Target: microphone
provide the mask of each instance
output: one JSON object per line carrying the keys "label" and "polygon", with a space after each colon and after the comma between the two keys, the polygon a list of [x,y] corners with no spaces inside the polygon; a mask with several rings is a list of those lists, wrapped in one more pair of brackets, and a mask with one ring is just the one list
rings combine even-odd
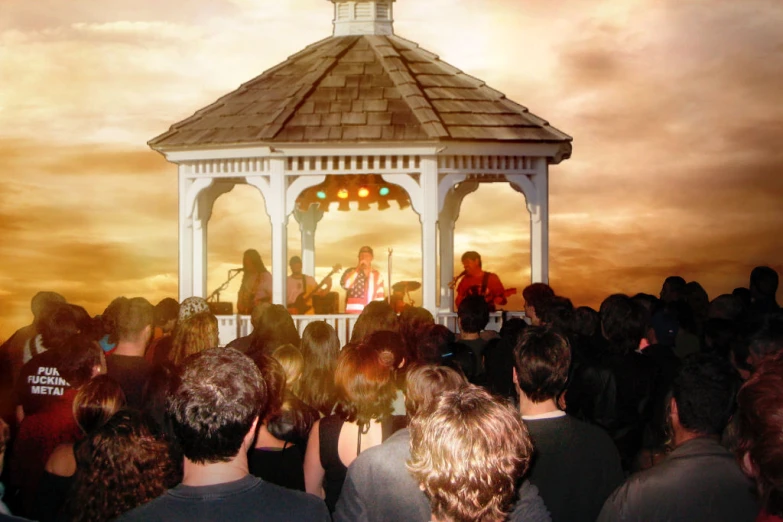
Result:
{"label": "microphone", "polygon": [[468,270],[463,270],[460,274],[455,277],[449,284],[449,288],[453,289],[456,287],[457,281],[461,278],[466,275],[467,271]]}

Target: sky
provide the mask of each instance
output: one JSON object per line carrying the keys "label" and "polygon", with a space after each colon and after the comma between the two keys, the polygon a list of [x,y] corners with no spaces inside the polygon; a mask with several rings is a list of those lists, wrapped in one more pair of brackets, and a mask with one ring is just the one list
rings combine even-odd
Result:
{"label": "sky", "polygon": [[[550,283],[577,305],[597,306],[609,293],[657,293],[665,276],[675,274],[700,282],[712,297],[746,285],[751,268],[762,263],[783,271],[783,102],[783,4],[778,0],[439,0],[397,0],[394,31],[500,91],[575,138],[572,158],[550,168]],[[38,290],[54,290],[96,315],[116,296],[177,297],[177,169],[145,143],[181,120],[313,42],[331,34],[332,6],[328,0],[2,0],[0,23],[0,317],[0,340],[32,319],[28,302]],[[529,281],[529,225],[523,197],[505,184],[484,185],[465,200],[455,232],[456,271],[460,252],[478,249],[488,270],[498,273],[507,287],[523,288]],[[393,248],[393,280],[422,280],[419,219],[411,209],[399,210],[327,213],[317,229],[317,279],[336,263],[349,266],[363,242],[375,246],[377,264],[385,274],[388,248]],[[257,248],[269,263],[271,230],[260,194],[242,185],[217,200],[209,231],[209,289],[218,288],[246,248]],[[299,251],[298,228],[289,220],[289,255]],[[521,298],[516,295],[508,307],[521,308]],[[232,285],[223,300],[236,295]]]}

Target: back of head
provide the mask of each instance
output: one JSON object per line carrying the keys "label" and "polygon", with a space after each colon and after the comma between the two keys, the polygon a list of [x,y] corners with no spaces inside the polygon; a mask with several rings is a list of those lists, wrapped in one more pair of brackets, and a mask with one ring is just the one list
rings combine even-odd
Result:
{"label": "back of head", "polygon": [[362,341],[361,346],[367,348],[386,353],[391,357],[391,365],[394,369],[398,369],[404,363],[410,361],[410,357],[408,353],[402,337],[399,333],[390,331],[380,330],[371,334]]}
{"label": "back of head", "polygon": [[140,413],[130,410],[120,410],[92,434],[79,449],[77,459],[80,463],[74,478],[74,484],[68,502],[68,511],[74,520],[93,522],[113,520],[120,515],[159,496],[179,482],[180,472],[177,463],[172,461],[168,444],[156,438]]}
{"label": "back of head", "polygon": [[101,320],[105,333],[109,335],[109,343],[116,344],[118,339],[117,328],[117,324],[120,313],[123,307],[127,306],[128,298],[121,296],[112,300],[106,308],[101,316]]}
{"label": "back of head", "polygon": [[710,302],[708,294],[701,284],[695,281],[691,281],[686,284],[684,290],[684,297],[693,311],[699,321],[703,321],[707,316]]}
{"label": "back of head", "polygon": [[649,323],[655,334],[657,344],[670,347],[674,346],[677,334],[679,330],[679,324],[676,311],[669,306],[665,306],[654,314],[650,319]]}
{"label": "back of head", "polygon": [[172,321],[176,321],[179,314],[179,304],[176,299],[168,297],[163,299],[155,305],[155,311],[154,318],[156,326],[163,326]]}
{"label": "back of head", "polygon": [[458,308],[458,317],[461,331],[467,333],[479,333],[485,328],[489,321],[489,307],[483,296],[469,295],[462,300]]}
{"label": "back of head", "polygon": [[444,353],[447,353],[448,349],[455,339],[454,333],[445,326],[437,324],[423,325],[416,336],[417,340],[415,349],[416,353],[414,357],[417,362],[421,364],[440,364]]}
{"label": "back of head", "polygon": [[261,377],[265,385],[267,396],[267,402],[265,410],[259,413],[263,419],[278,415],[287,389],[286,382],[286,373],[282,364],[273,356],[262,353],[256,353],[253,360],[261,373]]}
{"label": "back of head", "polygon": [[348,422],[356,422],[361,425],[367,424],[372,420],[379,420],[391,414],[393,401],[396,394],[394,375],[393,358],[389,352],[381,352],[361,346],[357,347],[349,345],[344,348],[339,356],[334,378],[339,401],[338,411]]}
{"label": "back of head", "polygon": [[90,380],[96,372],[105,369],[105,357],[99,344],[89,336],[78,334],[68,339],[58,351],[57,361],[56,365],[60,376],[64,379],[74,388],[79,388]]}
{"label": "back of head", "polygon": [[83,432],[88,435],[103,425],[118,411],[124,406],[126,401],[124,392],[118,383],[108,375],[98,375],[91,379],[78,390],[73,402],[73,412],[75,420]]}
{"label": "back of head", "polygon": [[440,520],[490,522],[504,519],[515,499],[517,482],[528,468],[533,449],[527,430],[518,413],[512,406],[497,400],[480,388],[468,385],[457,390],[444,393],[428,408],[419,412],[410,422],[411,456],[407,468],[422,487],[429,498],[433,515]]}
{"label": "back of head", "polygon": [[548,300],[544,301],[536,313],[542,323],[551,325],[565,334],[569,334],[573,330],[574,308],[570,299],[560,296],[554,296]]}
{"label": "back of head", "polygon": [[544,283],[533,283],[525,288],[522,293],[524,299],[527,306],[531,307],[537,310],[540,305],[545,301],[555,296],[555,293],[551,287]]}
{"label": "back of head", "polygon": [[270,354],[278,347],[284,344],[293,344],[297,346],[300,344],[300,338],[291,314],[284,306],[278,304],[274,304],[265,308],[262,313],[259,323],[253,332],[250,351],[261,351]]}
{"label": "back of head", "polygon": [[323,321],[314,321],[306,326],[302,336],[301,349],[304,360],[304,366],[303,375],[294,391],[305,403],[315,408],[323,415],[330,415],[336,401],[336,391],[334,381],[334,374],[340,349],[340,342],[334,327]]}
{"label": "back of head", "polygon": [[743,312],[743,306],[741,300],[737,297],[731,294],[722,294],[715,298],[711,301],[708,310],[708,319],[720,319],[731,320],[731,321],[739,319]]}
{"label": "back of head", "polygon": [[353,328],[350,343],[357,344],[373,333],[380,330],[385,330],[397,332],[399,331],[398,319],[391,305],[385,301],[374,301],[365,306],[358,318]]}
{"label": "back of head", "polygon": [[414,366],[408,373],[406,380],[405,404],[407,414],[412,417],[421,410],[429,408],[432,402],[446,392],[455,390],[468,383],[466,379],[453,369],[441,366],[431,365]]}
{"label": "back of head", "polygon": [[81,333],[87,336],[93,336],[92,320],[86,310],[80,306],[64,303],[50,303],[43,308],[38,324],[38,330],[41,335],[43,344],[49,349],[58,350],[73,336]]}
{"label": "back of head", "polygon": [[229,461],[237,455],[256,417],[266,409],[268,397],[266,389],[259,370],[251,359],[235,350],[224,348],[213,348],[199,353],[186,360],[181,367],[180,382],[169,398],[168,411],[171,418],[174,432],[186,458],[194,462],[203,464]]}
{"label": "back of head", "polygon": [[609,341],[611,350],[616,353],[624,354],[629,353],[636,349],[645,334],[646,322],[644,318],[644,312],[640,305],[633,302],[628,296],[621,294],[615,294],[606,298],[601,304],[599,313],[604,337]]}
{"label": "back of head", "polygon": [[37,321],[47,306],[58,304],[63,304],[67,302],[64,297],[58,293],[49,291],[42,291],[35,294],[31,301],[31,309],[34,317],[34,321]]}
{"label": "back of head", "polygon": [[177,320],[181,322],[197,314],[210,311],[208,303],[203,297],[193,296],[183,300],[179,307]]}
{"label": "back of head", "polygon": [[600,332],[600,316],[598,312],[592,308],[587,306],[580,306],[574,312],[574,320],[573,324],[574,332],[578,335],[587,338],[597,336]]}
{"label": "back of head", "polygon": [[117,321],[117,336],[119,341],[134,342],[140,341],[146,328],[151,327],[154,321],[154,308],[146,299],[139,297],[134,297],[123,303],[118,312]]}
{"label": "back of head", "polygon": [[783,431],[783,353],[779,352],[768,357],[760,364],[738,393],[738,454],[745,470],[756,481],[763,506],[768,513],[778,517],[783,516],[783,441],[780,436]]}
{"label": "back of head", "polygon": [[665,279],[663,284],[660,296],[660,299],[665,302],[669,302],[676,301],[682,298],[685,291],[686,282],[685,279],[680,276],[670,276]]}
{"label": "back of head", "polygon": [[399,315],[399,331],[406,345],[409,360],[415,356],[419,333],[425,325],[435,324],[434,317],[426,308],[409,306],[405,308]]}
{"label": "back of head", "polygon": [[545,326],[527,328],[520,337],[515,348],[515,368],[518,385],[530,401],[537,403],[556,398],[566,387],[571,359],[570,347],[566,338],[551,327]]}
{"label": "back of head", "polygon": [[783,315],[779,314],[770,314],[763,317],[762,322],[750,338],[749,350],[754,359],[758,360],[770,354],[783,350]]}
{"label": "back of head", "polygon": [[298,382],[302,375],[304,364],[304,360],[301,351],[295,346],[291,344],[285,344],[275,349],[271,356],[280,363],[285,373],[285,382],[287,389],[292,389],[294,385]]}
{"label": "back of head", "polygon": [[253,308],[251,312],[251,324],[254,330],[258,328],[261,323],[265,310],[273,304],[267,301],[263,301],[256,304]]}
{"label": "back of head", "polygon": [[196,314],[178,323],[174,333],[170,357],[173,364],[180,365],[188,356],[219,345],[219,329],[217,319],[210,311]]}
{"label": "back of head", "polygon": [[729,362],[717,356],[709,354],[696,354],[685,359],[681,368],[672,385],[672,396],[677,406],[677,412],[680,425],[689,432],[700,435],[720,435],[728,422],[734,410],[735,400],[740,381],[736,372]]}
{"label": "back of head", "polygon": [[758,266],[753,269],[750,276],[750,283],[749,288],[753,298],[774,299],[778,288],[779,280],[777,272],[773,268],[766,266]]}

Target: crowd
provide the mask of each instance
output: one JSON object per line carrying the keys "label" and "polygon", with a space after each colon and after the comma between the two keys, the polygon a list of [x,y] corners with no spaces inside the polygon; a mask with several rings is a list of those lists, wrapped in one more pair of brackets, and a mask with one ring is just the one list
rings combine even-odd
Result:
{"label": "crowd", "polygon": [[252,334],[218,348],[217,321],[203,298],[165,299],[155,306],[143,298],[116,298],[98,318],[53,292],[41,292],[32,299],[33,323],[20,329],[0,347],[0,499],[0,520],[85,521],[311,520],[316,521],[636,521],[783,522],[783,316],[775,299],[779,275],[769,267],[755,268],[748,286],[711,299],[700,285],[675,276],[665,279],[659,296],[612,294],[597,310],[575,306],[546,284],[532,284],[523,291],[526,319],[506,319],[499,333],[486,331],[490,309],[482,295],[466,296],[458,305],[458,334],[437,323],[426,309],[408,306],[399,314],[384,300],[364,306],[347,345],[342,346],[333,327],[322,321],[310,322],[300,335],[286,307],[263,302],[251,308]]}

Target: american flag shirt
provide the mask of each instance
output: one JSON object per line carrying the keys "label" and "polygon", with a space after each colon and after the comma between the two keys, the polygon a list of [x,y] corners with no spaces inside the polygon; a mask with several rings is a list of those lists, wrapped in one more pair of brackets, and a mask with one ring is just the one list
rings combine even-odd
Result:
{"label": "american flag shirt", "polygon": [[365,306],[370,302],[374,300],[383,300],[385,296],[383,279],[377,270],[371,270],[369,278],[363,271],[358,271],[352,268],[346,271],[341,278],[341,286],[347,290],[346,301],[346,313],[360,314]]}

